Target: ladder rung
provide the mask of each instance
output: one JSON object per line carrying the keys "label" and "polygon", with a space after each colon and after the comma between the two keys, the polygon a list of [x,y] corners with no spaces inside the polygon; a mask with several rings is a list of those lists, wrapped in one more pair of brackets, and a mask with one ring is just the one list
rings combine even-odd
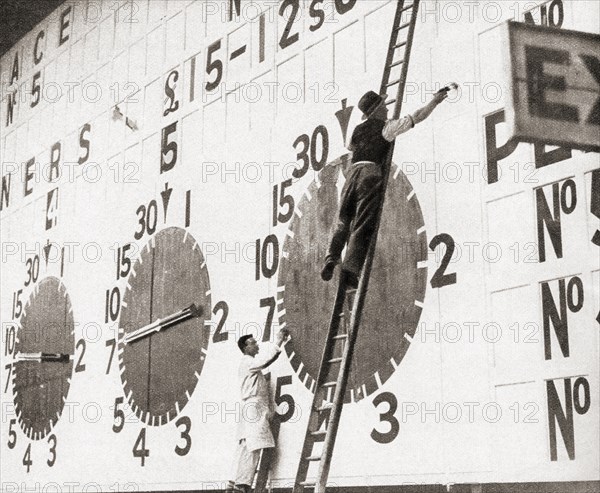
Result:
{"label": "ladder rung", "polygon": [[410,9],[414,6],[414,3],[412,3],[409,5],[404,7],[399,11],[402,12],[403,12]]}
{"label": "ladder rung", "polygon": [[394,85],[397,85],[400,81],[402,79],[399,79],[395,80],[387,84],[386,83],[386,87],[390,87]]}
{"label": "ladder rung", "polygon": [[314,455],[316,456],[308,456],[304,458],[308,461],[319,461],[321,460],[321,456],[319,455],[320,456]]}
{"label": "ladder rung", "polygon": [[410,21],[406,23],[401,25],[395,29],[398,31],[399,31],[407,27],[412,23]]}
{"label": "ladder rung", "polygon": [[317,412],[321,412],[333,408],[333,403],[327,403],[317,408],[316,409]]}
{"label": "ladder rung", "polygon": [[340,334],[335,336],[332,338],[335,340],[347,339],[348,335],[346,334]]}
{"label": "ladder rung", "polygon": [[338,363],[342,361],[344,359],[341,357],[336,357],[338,358],[333,358],[329,360],[328,359],[328,363]]}
{"label": "ladder rung", "polygon": [[329,387],[333,387],[337,385],[337,382],[335,381],[331,382],[327,382],[322,385],[322,387],[328,388]]}
{"label": "ladder rung", "polygon": [[299,486],[308,487],[312,487],[316,486],[316,482],[314,481],[303,481],[297,484],[301,485]]}
{"label": "ladder rung", "polygon": [[407,44],[407,41],[404,41],[404,42],[394,45],[394,49],[396,49],[401,47]]}
{"label": "ladder rung", "polygon": [[400,60],[400,61],[395,62],[390,65],[389,68],[392,68],[396,66],[400,65],[404,63],[404,60]]}
{"label": "ladder rung", "polygon": [[388,101],[384,104],[388,105],[392,104],[396,102],[396,99],[393,99]]}
{"label": "ladder rung", "polygon": [[316,431],[310,432],[311,436],[315,437],[319,437],[326,436],[327,431],[325,430],[320,430]]}

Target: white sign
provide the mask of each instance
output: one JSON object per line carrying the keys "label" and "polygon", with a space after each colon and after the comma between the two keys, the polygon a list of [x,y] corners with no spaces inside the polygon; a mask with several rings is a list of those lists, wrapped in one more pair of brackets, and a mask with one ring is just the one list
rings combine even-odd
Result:
{"label": "white sign", "polygon": [[513,138],[520,141],[546,143],[578,149],[600,151],[600,43],[600,35],[513,22],[507,23],[510,72],[507,119]]}

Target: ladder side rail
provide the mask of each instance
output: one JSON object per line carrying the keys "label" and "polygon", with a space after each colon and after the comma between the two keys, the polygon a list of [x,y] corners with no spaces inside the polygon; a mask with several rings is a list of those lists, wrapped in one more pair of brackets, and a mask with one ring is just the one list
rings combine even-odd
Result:
{"label": "ladder side rail", "polygon": [[[378,208],[376,223],[360,278],[351,315],[350,326],[339,373],[322,453],[315,493],[325,493],[327,480],[344,399],[355,344],[362,314],[376,247],[377,239],[394,150],[393,141],[383,165],[382,197]],[[412,7],[411,19],[408,31],[403,65],[395,103],[394,118],[398,118],[401,108],[412,44],[420,0],[413,0],[412,4],[405,9],[403,0],[399,0],[394,21],[394,28],[390,40],[380,93],[384,94],[389,78],[399,32],[398,28],[402,12]],[[333,310],[316,386],[299,469],[293,493],[302,493],[304,489],[300,484],[308,469],[308,463],[305,459],[307,442],[311,443],[311,449],[314,444],[310,440],[310,427],[320,395],[319,390],[327,373],[329,353],[333,344],[333,333],[339,329],[339,309],[345,298],[345,288],[340,282]]]}
{"label": "ladder side rail", "polygon": [[[396,97],[396,101],[393,114],[393,119],[398,119],[401,112],[403,99],[408,71],[409,63],[412,50],[412,46],[418,13],[418,11],[420,0],[413,0],[413,10],[407,38],[407,43],[405,49],[405,56]],[[392,155],[388,164],[388,168],[390,166],[393,155],[393,147],[391,148]]]}
{"label": "ladder side rail", "polygon": [[386,91],[386,85],[389,81],[389,77],[391,72],[391,66],[393,62],[395,51],[394,45],[396,44],[400,32],[396,29],[402,16],[404,0],[399,0],[393,22],[393,30],[390,39],[382,80],[379,93],[382,94]]}
{"label": "ladder side rail", "polygon": [[315,392],[315,398],[317,398],[317,394],[316,390],[323,384],[329,367],[328,361],[330,358],[330,353],[333,347],[334,343],[333,337],[339,329],[340,321],[340,310],[343,306],[345,299],[345,287],[342,282],[339,282],[333,309],[328,328],[328,332],[325,346],[323,351],[318,377],[316,381]]}
{"label": "ladder side rail", "polygon": [[369,282],[379,226],[388,179],[390,165],[394,147],[393,142],[386,160],[385,167],[388,171],[384,177],[382,187],[384,191],[379,210],[378,217],[358,285],[351,317],[347,343],[345,349],[334,397],[328,429],[323,448],[322,458],[319,470],[319,483],[315,493],[325,493],[326,484],[339,424],[343,407],[343,401],[351,366],[354,348],[357,336]]}
{"label": "ladder side rail", "polygon": [[328,332],[325,345],[323,349],[321,361],[317,378],[315,382],[315,389],[312,404],[310,411],[299,465],[293,490],[293,493],[302,493],[303,487],[299,484],[307,478],[305,478],[309,465],[305,458],[311,451],[314,444],[311,435],[311,425],[316,415],[318,420],[318,413],[316,410],[319,405],[319,399],[321,398],[320,387],[324,382],[329,367],[328,363],[334,342],[333,337],[339,328],[340,319],[339,314],[340,309],[343,305],[345,297],[345,287],[339,283],[328,328]]}

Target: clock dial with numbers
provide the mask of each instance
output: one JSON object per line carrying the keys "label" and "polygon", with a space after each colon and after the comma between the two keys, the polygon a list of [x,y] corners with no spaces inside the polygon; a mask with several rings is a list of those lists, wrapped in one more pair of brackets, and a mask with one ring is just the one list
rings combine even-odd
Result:
{"label": "clock dial with numbers", "polygon": [[22,454],[21,463],[27,473],[39,474],[42,467],[54,467],[59,457],[63,459],[67,451],[62,439],[65,423],[58,427],[64,420],[67,403],[75,399],[70,391],[74,378],[82,378],[86,373],[86,342],[77,326],[77,314],[74,309],[64,276],[65,270],[65,247],[48,239],[43,247],[38,243],[28,251],[23,265],[16,265],[17,271],[25,274],[25,282],[12,293],[12,320],[4,324],[3,341],[5,345],[3,353],[6,359],[4,394],[14,405],[14,419],[11,412],[7,414],[8,450],[12,453]]}
{"label": "clock dial with numbers", "polygon": [[[193,393],[201,374],[208,347],[210,334],[211,302],[210,283],[205,261],[200,247],[191,234],[182,228],[172,227],[157,232],[142,249],[132,268],[123,297],[119,326],[119,363],[123,388],[135,413],[147,424],[162,425],[174,419],[184,408]],[[163,322],[145,334],[139,330],[157,322]]]}
{"label": "clock dial with numbers", "polygon": [[60,280],[54,277],[46,277],[37,284],[30,298],[25,304],[19,325],[15,347],[15,357],[13,383],[14,400],[20,426],[25,434],[30,438],[36,440],[45,438],[60,418],[69,390],[71,375],[74,367],[75,329],[73,311],[67,290]]}
{"label": "clock dial with numbers", "polygon": [[[389,182],[378,244],[369,291],[360,329],[362,336],[358,338],[347,393],[347,401],[359,400],[376,391],[382,386],[402,360],[416,331],[425,295],[427,276],[427,240],[421,209],[415,193],[407,178],[397,167],[392,166],[393,177]],[[293,341],[285,346],[293,366],[301,380],[312,392],[322,356],[314,347],[323,347],[337,286],[335,282],[325,283],[320,279],[320,269],[336,222],[338,195],[344,179],[340,170],[345,168],[350,157],[343,156],[321,170],[316,181],[310,184],[298,204],[283,245],[278,291],[283,298],[281,322],[294,333]],[[386,310],[381,310],[381,300],[389,297],[391,292],[395,302],[387,304]]]}
{"label": "clock dial with numbers", "polygon": [[[156,199],[147,199],[132,212],[128,223],[133,228],[132,241],[116,244],[116,262],[112,267],[118,281],[105,292],[104,320],[108,327],[116,327],[115,337],[106,340],[107,358],[106,375],[117,372],[122,392],[114,397],[112,431],[120,436],[124,429],[134,428],[136,436],[130,454],[139,466],[158,465],[153,458],[165,444],[179,457],[188,456],[195,443],[194,415],[189,413],[190,402],[202,400],[202,391],[197,390],[203,380],[203,371],[210,345],[226,341],[228,334],[222,330],[230,308],[224,300],[214,303],[207,261],[197,236],[191,231],[195,217],[191,206],[192,190],[183,191],[181,187],[167,182]],[[158,443],[156,436],[164,437]]]}

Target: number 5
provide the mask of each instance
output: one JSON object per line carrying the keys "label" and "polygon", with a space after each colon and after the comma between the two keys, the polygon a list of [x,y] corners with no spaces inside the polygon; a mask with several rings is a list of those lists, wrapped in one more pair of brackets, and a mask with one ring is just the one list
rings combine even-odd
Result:
{"label": "number 5", "polygon": [[[285,223],[289,221],[293,216],[295,204],[293,196],[289,194],[286,194],[286,189],[292,185],[292,179],[289,179],[281,183],[280,193],[278,199],[278,185],[275,185],[273,189],[273,226],[277,226],[278,222]],[[284,206],[288,208],[285,214],[279,212],[279,207],[283,208]]]}
{"label": "number 5", "polygon": [[290,394],[280,394],[283,386],[292,384],[292,378],[291,374],[286,376],[280,377],[277,378],[275,400],[277,406],[283,403],[287,403],[288,409],[284,414],[280,414],[280,422],[285,422],[291,419],[294,414],[295,410],[295,402],[293,398]]}
{"label": "number 5", "polygon": [[9,439],[7,444],[9,449],[14,449],[15,446],[17,441],[17,435],[15,431],[11,428],[16,424],[16,419],[11,419],[9,423],[9,429],[8,436],[9,434]]}
{"label": "number 5", "polygon": [[112,428],[113,432],[118,433],[123,429],[125,422],[125,415],[122,409],[119,409],[119,405],[123,404],[124,398],[122,397],[118,397],[115,399],[114,410],[114,421],[119,424],[113,424]]}
{"label": "number 5", "polygon": [[220,83],[222,79],[223,73],[223,64],[221,60],[212,60],[212,54],[221,48],[221,40],[218,40],[209,46],[207,50],[207,59],[206,72],[210,75],[215,69],[217,72],[217,76],[213,82],[207,82],[206,87],[206,91],[208,92],[212,91],[217,88]]}
{"label": "number 5", "polygon": [[30,104],[31,108],[35,107],[39,103],[40,99],[41,90],[39,80],[41,77],[41,72],[38,72],[34,74],[32,82],[32,91],[31,89],[32,100]]}

